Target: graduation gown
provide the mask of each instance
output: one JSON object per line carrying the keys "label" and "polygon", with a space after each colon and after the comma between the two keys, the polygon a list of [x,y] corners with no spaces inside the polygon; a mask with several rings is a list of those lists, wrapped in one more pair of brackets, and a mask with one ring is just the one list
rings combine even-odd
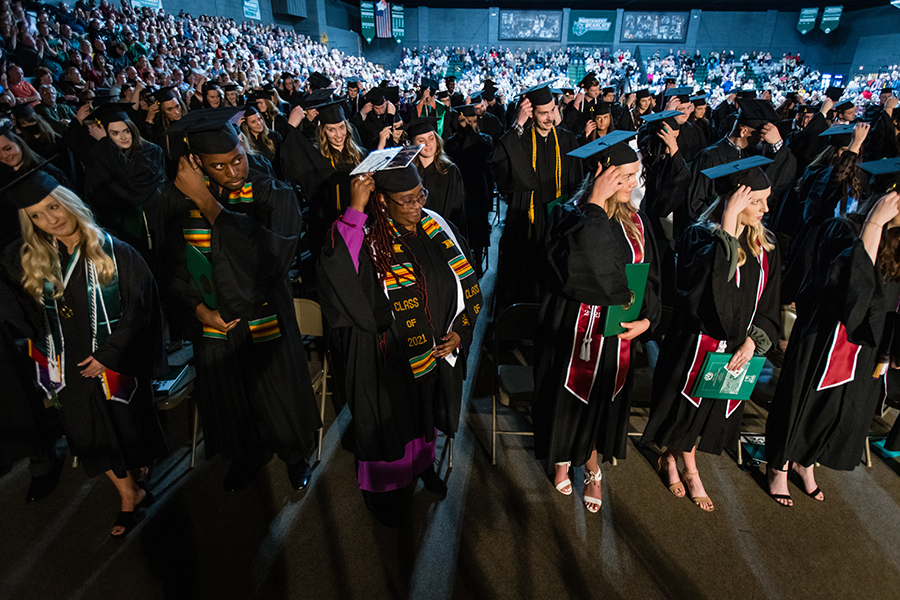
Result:
{"label": "graduation gown", "polygon": [[505,130],[502,124],[498,118],[489,112],[486,111],[485,113],[478,117],[478,127],[480,132],[489,136],[493,144],[496,145],[500,140],[503,135]]}
{"label": "graduation gown", "polygon": [[881,339],[886,313],[895,310],[900,292],[900,283],[883,281],[880,265],[873,265],[859,236],[865,216],[854,214],[824,223],[816,244],[815,260],[797,302],[798,315],[768,417],[766,431],[766,460],[775,467],[781,469],[787,460],[809,467],[817,462],[832,469],[851,470],[859,463],[884,382],[882,377],[872,378],[877,360],[877,346]]}
{"label": "graduation gown", "polygon": [[[517,302],[539,302],[542,297],[540,289],[541,274],[539,266],[543,264],[545,227],[547,216],[547,206],[557,198],[555,175],[556,163],[556,151],[552,131],[546,138],[536,134],[536,168],[532,168],[531,128],[526,129],[520,136],[514,127],[508,131],[494,150],[492,162],[496,184],[507,203],[504,231],[500,243],[500,254],[496,295],[498,306],[504,307]],[[566,154],[578,147],[576,136],[564,129],[556,128],[559,144],[561,179],[561,193],[571,197],[581,183],[582,171],[580,161]],[[533,192],[534,222],[529,223],[529,210]]]}
{"label": "graduation gown", "polygon": [[689,121],[680,126],[679,134],[677,140],[679,148],[686,162],[691,162],[701,150],[709,145],[705,131],[701,127]]}
{"label": "graduation gown", "polygon": [[[595,449],[601,461],[625,458],[630,406],[631,371],[622,382],[619,358],[621,341],[617,338],[603,339],[594,382],[586,404],[565,387],[571,354],[579,351],[581,339],[576,333],[576,325],[583,305],[604,306],[628,303],[630,295],[624,265],[635,261],[631,245],[620,222],[609,219],[603,208],[589,203],[578,209],[571,202],[553,209],[548,224],[547,257],[550,264],[549,286],[542,303],[535,353],[535,393],[532,408],[535,438],[535,456],[552,470],[554,463],[570,461],[576,466],[584,465]],[[643,262],[650,263],[650,273],[639,318],[650,319],[652,329],[658,323],[661,313],[659,294],[660,274],[655,245],[646,216],[641,215],[644,231]],[[632,341],[627,353],[630,362],[636,341]]]}
{"label": "graduation gown", "polygon": [[[380,133],[383,129],[392,127],[393,123],[393,116],[386,111],[381,115],[377,115],[373,108],[363,120],[361,113],[352,118],[351,122],[358,132],[362,144],[370,151],[377,149]],[[406,122],[409,122],[415,113],[415,108],[413,108]]]}
{"label": "graduation gown", "polygon": [[463,127],[446,142],[445,151],[459,168],[465,188],[466,208],[466,221],[464,233],[470,246],[477,249],[489,247],[491,229],[489,214],[493,208],[493,183],[491,169],[491,161],[494,147],[490,137],[484,133],[480,133],[467,126]]}
{"label": "graduation gown", "polygon": [[[294,257],[301,224],[299,208],[292,189],[251,169],[248,180],[252,185],[252,197],[230,202],[227,193],[215,194],[224,208],[212,227],[196,214],[197,206],[171,183],[163,194],[162,213],[163,239],[161,245],[167,259],[167,288],[171,294],[170,311],[191,322],[190,337],[194,344],[197,373],[195,396],[199,402],[208,458],[220,453],[226,458],[257,459],[261,454],[274,452],[289,464],[301,461],[315,443],[315,433],[321,424],[306,364],[305,353],[295,315],[288,273]],[[239,324],[226,334],[205,326],[194,317],[196,307],[205,301],[187,268],[184,230],[209,235],[209,258],[219,312],[226,323],[239,318]]]}
{"label": "graduation gown", "polygon": [[489,104],[487,108],[487,112],[491,114],[497,118],[500,123],[504,126],[504,132],[506,127],[507,115],[507,111],[503,103],[498,100],[493,104]]}
{"label": "graduation gown", "polygon": [[434,161],[426,167],[418,169],[422,182],[423,187],[429,191],[426,207],[442,216],[454,225],[461,232],[465,232],[466,218],[466,193],[459,169],[455,164],[449,166],[446,173],[442,174],[438,171]]}
{"label": "graduation gown", "polygon": [[[688,380],[690,371],[701,364],[706,354],[701,349],[701,333],[719,342],[719,347],[729,354],[734,353],[749,336],[756,338],[760,330],[771,343],[778,343],[780,327],[779,285],[780,265],[777,248],[767,252],[762,260],[751,255],[743,234],[738,242],[722,231],[713,232],[709,223],[703,222],[694,225],[685,232],[678,246],[677,297],[673,319],[663,343],[654,375],[650,416],[641,440],[677,450],[690,451],[696,443],[699,451],[716,454],[737,442],[743,411],[742,403],[728,416],[725,400],[700,399],[699,407],[687,398],[693,387]],[[737,242],[747,255],[746,261],[729,281],[732,249],[736,255]]]}
{"label": "graduation gown", "polygon": [[895,132],[893,117],[886,112],[882,106],[875,111],[871,121],[872,127],[863,147],[865,161],[871,161],[896,157],[900,152],[900,143]]}
{"label": "graduation gown", "polygon": [[[409,457],[408,447],[415,439],[433,443],[436,429],[453,438],[458,428],[461,405],[462,383],[466,376],[466,362],[474,324],[455,316],[457,303],[457,278],[448,265],[438,242],[429,237],[422,227],[402,236],[403,243],[413,257],[418,281],[425,282],[433,329],[437,332],[455,331],[461,337],[461,346],[454,366],[446,359],[439,360],[437,368],[419,378],[414,378],[409,361],[402,347],[408,338],[398,329],[397,320],[403,318],[403,310],[397,310],[387,296],[364,241],[357,238],[352,251],[337,225],[320,257],[318,271],[321,304],[332,334],[332,351],[336,356],[341,382],[352,413],[358,462],[396,462]],[[362,229],[367,216],[349,208],[342,219]],[[465,241],[453,230],[463,252],[471,260]],[[394,482],[401,488],[405,482]]]}
{"label": "graduation gown", "polygon": [[254,136],[254,146],[262,156],[266,158],[272,166],[276,174],[280,175],[282,166],[281,159],[281,151],[283,139],[280,133],[274,130],[270,129],[267,135],[274,145],[274,150],[269,150],[266,145],[258,141],[258,136]]}
{"label": "graduation gown", "polygon": [[801,169],[805,169],[820,153],[828,147],[828,141],[820,137],[821,133],[828,129],[830,125],[820,110],[810,120],[806,127],[799,131],[791,134],[787,140],[787,144],[795,156]]}

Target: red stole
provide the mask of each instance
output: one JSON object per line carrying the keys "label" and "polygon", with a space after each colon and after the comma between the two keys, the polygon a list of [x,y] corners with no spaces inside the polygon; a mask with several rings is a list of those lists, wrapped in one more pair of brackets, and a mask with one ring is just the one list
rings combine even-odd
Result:
{"label": "red stole", "polygon": [[[563,387],[587,405],[596,378],[604,341],[602,334],[605,314],[605,308],[601,306],[589,305],[581,303],[575,327],[573,343],[567,370],[567,376]],[[613,401],[624,386],[630,365],[630,351],[631,341],[616,337],[612,339],[617,346],[616,350],[617,364]],[[639,240],[632,240],[621,223],[623,233],[631,246],[633,263],[643,262],[644,227],[638,213],[632,213],[631,218],[638,230]]]}
{"label": "red stole", "polygon": [[839,386],[854,380],[858,357],[861,347],[849,342],[846,327],[839,321],[833,334],[831,346],[827,355],[825,369],[817,387],[817,391]]}
{"label": "red stole", "polygon": [[[681,392],[683,396],[695,406],[699,408],[702,398],[690,397],[690,390],[692,389],[708,352],[724,352],[727,344],[726,342],[717,340],[700,332],[692,362],[685,383]],[[757,308],[769,276],[769,267],[767,253],[763,250],[757,258],[760,266],[760,274],[754,310],[748,329],[754,319]],[[730,417],[740,405],[742,401],[729,399],[726,406],[726,418]],[[736,285],[740,288],[740,267],[736,272]]]}

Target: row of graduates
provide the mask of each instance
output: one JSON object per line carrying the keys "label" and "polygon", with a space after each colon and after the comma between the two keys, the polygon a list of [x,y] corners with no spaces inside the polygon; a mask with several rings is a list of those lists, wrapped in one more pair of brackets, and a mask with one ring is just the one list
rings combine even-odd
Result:
{"label": "row of graduates", "polygon": [[[729,352],[732,370],[780,343],[782,262],[776,236],[763,225],[771,204],[777,204],[796,180],[796,158],[777,130],[778,116],[768,101],[744,99],[728,137],[699,153],[689,169],[678,148],[678,133],[686,114],[678,110],[645,116],[639,137],[644,187],[640,213],[631,204],[639,158],[618,133],[608,133],[573,153],[574,135],[552,124],[557,108],[549,92],[538,89],[526,94],[516,126],[502,139],[520,170],[505,181],[521,186],[508,194],[509,209],[501,252],[500,279],[511,254],[530,241],[531,253],[524,262],[540,273],[531,287],[514,290],[497,281],[500,304],[542,300],[541,332],[538,340],[534,410],[536,456],[554,473],[557,490],[570,494],[569,465],[585,465],[585,504],[592,513],[600,509],[599,461],[624,457],[628,415],[630,342],[658,324],[662,304],[673,310],[654,376],[651,415],[643,439],[666,449],[658,465],[661,478],[676,496],[688,495],[704,510],[714,509],[696,470],[695,450],[717,453],[737,442],[742,405],[689,396],[706,352]],[[790,463],[802,479],[803,491],[821,500],[811,467],[815,462],[837,469],[852,469],[859,459],[884,379],[882,337],[893,333],[883,322],[897,304],[897,194],[883,192],[896,182],[896,161],[865,163],[859,173],[884,176],[855,206],[831,205],[811,246],[813,252],[796,298],[798,318],[769,418],[766,450],[769,463],[769,491],[781,504],[790,505],[786,469]],[[602,340],[604,307],[627,302],[626,263],[650,262],[650,275],[640,320],[615,340]],[[832,154],[856,158],[868,128],[865,124],[833,127],[822,137]],[[578,189],[575,156],[589,156],[595,149],[601,166]],[[671,108],[690,100],[675,91]],[[518,223],[518,239],[506,238]],[[536,157],[528,170],[528,150]],[[565,197],[577,188],[574,201]]]}

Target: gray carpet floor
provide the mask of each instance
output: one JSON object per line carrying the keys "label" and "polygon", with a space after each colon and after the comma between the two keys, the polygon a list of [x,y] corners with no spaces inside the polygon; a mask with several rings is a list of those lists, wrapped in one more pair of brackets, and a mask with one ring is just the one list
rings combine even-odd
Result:
{"label": "gray carpet floor", "polygon": [[[315,465],[312,485],[304,494],[291,491],[281,460],[273,459],[247,490],[226,495],[220,483],[228,466],[219,459],[205,460],[201,442],[196,468],[189,469],[190,439],[186,404],[165,414],[173,453],[155,468],[152,488],[157,498],[143,522],[123,541],[107,535],[119,507],[116,493],[107,478],[88,479],[80,469],[65,468],[58,490],[39,503],[22,502],[30,479],[24,462],[0,480],[0,599],[86,599],[491,598],[616,598],[883,599],[900,598],[900,463],[874,455],[871,469],[862,464],[853,472],[818,471],[818,479],[827,500],[821,503],[807,497],[793,484],[794,508],[781,508],[764,493],[760,467],[740,468],[731,455],[698,457],[699,469],[717,510],[709,514],[669,493],[654,471],[656,450],[629,444],[628,459],[603,467],[603,508],[596,516],[583,509],[580,483],[571,497],[558,494],[533,457],[531,437],[502,437],[495,467],[490,456],[489,360],[474,350],[471,355],[460,431],[453,445],[453,467],[449,467],[449,446],[443,438],[438,444],[440,473],[448,478],[449,494],[442,500],[423,489],[416,491],[414,523],[406,530],[387,529],[371,519],[356,484],[353,456],[340,445],[350,419],[346,409],[335,415],[329,405],[322,460]],[[631,427],[640,432],[646,420],[649,368],[637,371]],[[744,426],[749,431],[761,431],[765,411],[749,404]],[[526,414],[503,408],[503,426],[528,429]],[[491,293],[496,264],[496,250],[482,288]],[[483,338],[488,318],[479,321],[476,342]],[[882,430],[894,420],[891,414],[874,424]]]}

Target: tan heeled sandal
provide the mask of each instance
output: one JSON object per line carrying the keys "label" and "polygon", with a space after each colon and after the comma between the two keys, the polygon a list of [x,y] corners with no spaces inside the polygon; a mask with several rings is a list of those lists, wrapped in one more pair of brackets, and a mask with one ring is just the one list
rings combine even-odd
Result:
{"label": "tan heeled sandal", "polygon": [[[691,500],[699,507],[703,510],[707,512],[713,512],[715,508],[711,499],[707,496],[690,496]],[[699,471],[690,471],[686,469],[681,473],[683,480],[687,474],[699,476]],[[711,508],[705,508],[701,505],[708,502],[711,506],[712,504]]]}
{"label": "tan heeled sandal", "polygon": [[[658,459],[657,468],[657,472],[664,483],[669,479],[667,464],[668,460],[664,460],[665,456],[661,455]],[[668,490],[677,497],[684,497],[686,494],[684,483],[679,479],[679,481],[667,485]]]}

